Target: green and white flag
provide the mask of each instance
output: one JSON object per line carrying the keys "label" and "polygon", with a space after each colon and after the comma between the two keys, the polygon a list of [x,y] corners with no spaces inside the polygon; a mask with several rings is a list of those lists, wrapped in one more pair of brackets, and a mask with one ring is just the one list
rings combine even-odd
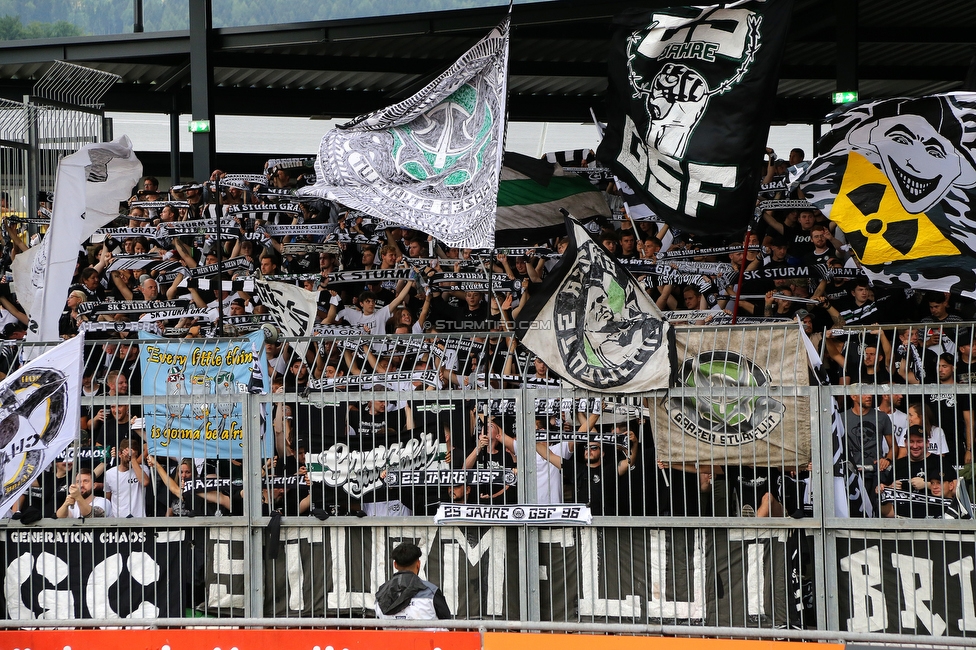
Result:
{"label": "green and white flag", "polygon": [[494,247],[495,213],[505,125],[510,18],[506,19],[433,81],[411,97],[391,106],[360,117],[325,134],[315,164],[317,184],[299,190],[299,194],[327,197],[354,209],[428,233],[452,247],[487,248]]}
{"label": "green and white flag", "polygon": [[544,160],[533,159],[518,153],[506,152],[499,186],[496,225],[499,242],[536,242],[565,234],[565,224],[562,209],[581,220],[597,215],[609,218],[612,213],[602,192],[585,177],[570,173],[564,173],[561,165]]}
{"label": "green and white flag", "polygon": [[526,347],[537,355],[560,377],[581,388],[617,394],[667,388],[669,382],[671,367],[669,339],[673,339],[673,329],[663,318],[660,311],[629,272],[605,251],[579,223],[567,216],[566,225],[570,243],[560,262],[550,273],[522,310],[517,328],[519,338]]}

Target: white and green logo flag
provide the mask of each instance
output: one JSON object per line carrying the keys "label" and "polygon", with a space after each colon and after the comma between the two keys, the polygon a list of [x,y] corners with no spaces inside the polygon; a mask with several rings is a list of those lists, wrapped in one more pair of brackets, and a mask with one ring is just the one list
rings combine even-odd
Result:
{"label": "white and green logo flag", "polygon": [[300,190],[300,194],[321,196],[367,213],[432,235],[451,247],[486,248],[494,247],[495,213],[504,136],[509,40],[509,17],[433,81],[411,97],[391,106],[360,117],[324,135],[315,165],[317,184]]}
{"label": "white and green logo flag", "polygon": [[667,388],[671,371],[669,338],[673,337],[671,326],[663,318],[660,311],[629,272],[616,260],[606,253],[577,221],[566,217],[570,244],[559,263],[550,273],[522,310],[518,334],[523,344],[542,359],[558,376],[579,387],[601,392],[628,393]]}
{"label": "white and green logo flag", "polygon": [[758,329],[724,328],[682,329],[676,335],[677,372],[667,396],[653,398],[654,434],[658,459],[668,462],[732,465],[754,465],[760,460],[765,466],[804,466],[811,461],[809,398],[803,395],[809,385],[805,350],[795,323],[780,327]]}

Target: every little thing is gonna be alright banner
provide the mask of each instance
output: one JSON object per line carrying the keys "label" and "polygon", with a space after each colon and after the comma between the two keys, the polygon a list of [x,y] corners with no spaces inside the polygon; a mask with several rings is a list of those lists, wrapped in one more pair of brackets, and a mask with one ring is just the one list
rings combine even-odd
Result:
{"label": "every little thing is gonna be alright banner", "polygon": [[[192,339],[177,341],[143,341],[139,344],[146,433],[150,453],[173,457],[216,458],[243,458],[246,435],[252,435],[249,416],[244,409],[246,393],[266,394],[270,391],[263,331],[259,330],[243,338],[209,342]],[[273,442],[270,420],[262,404],[260,415],[261,452],[271,454]]]}

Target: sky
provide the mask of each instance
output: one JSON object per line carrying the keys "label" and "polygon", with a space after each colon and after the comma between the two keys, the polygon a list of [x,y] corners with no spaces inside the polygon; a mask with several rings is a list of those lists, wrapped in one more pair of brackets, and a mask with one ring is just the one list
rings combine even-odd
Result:
{"label": "sky", "polygon": [[[345,120],[314,120],[306,118],[287,118],[228,116],[215,116],[214,121],[217,151],[229,153],[268,153],[270,158],[282,155],[314,155],[325,132]],[[535,157],[547,152],[589,147],[595,149],[600,142],[593,124],[511,122],[509,126],[506,141],[506,149]],[[160,114],[128,113],[107,113],[113,120],[114,136],[128,135],[137,151],[166,151],[170,149],[168,116]],[[803,148],[809,157],[812,152],[812,129],[810,125],[797,124],[771,127],[768,143],[784,159],[793,147]],[[187,114],[180,117],[181,151],[192,151],[191,136],[186,126],[190,118]],[[249,170],[234,170],[245,173]]]}

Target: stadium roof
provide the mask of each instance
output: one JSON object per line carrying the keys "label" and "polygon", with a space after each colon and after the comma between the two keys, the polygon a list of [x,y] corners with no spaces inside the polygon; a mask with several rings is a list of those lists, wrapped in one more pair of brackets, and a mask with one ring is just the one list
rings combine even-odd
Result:
{"label": "stadium roof", "polygon": [[[362,19],[214,29],[209,53],[214,76],[210,96],[214,114],[273,116],[354,116],[404,98],[437,75],[503,17],[505,8],[495,7]],[[971,68],[976,40],[976,15],[971,0],[796,0],[773,121],[815,123],[832,108],[828,97],[834,90],[858,90],[862,99],[962,90],[966,76],[976,76]],[[634,6],[660,7],[679,3],[606,0],[564,0],[556,2],[517,5],[514,9],[510,69],[510,120],[588,122],[590,106],[602,115],[612,16]],[[122,79],[103,98],[105,110],[162,113],[191,112],[190,32],[160,32],[42,40],[0,42],[0,97],[20,100],[55,59],[117,73]]]}

